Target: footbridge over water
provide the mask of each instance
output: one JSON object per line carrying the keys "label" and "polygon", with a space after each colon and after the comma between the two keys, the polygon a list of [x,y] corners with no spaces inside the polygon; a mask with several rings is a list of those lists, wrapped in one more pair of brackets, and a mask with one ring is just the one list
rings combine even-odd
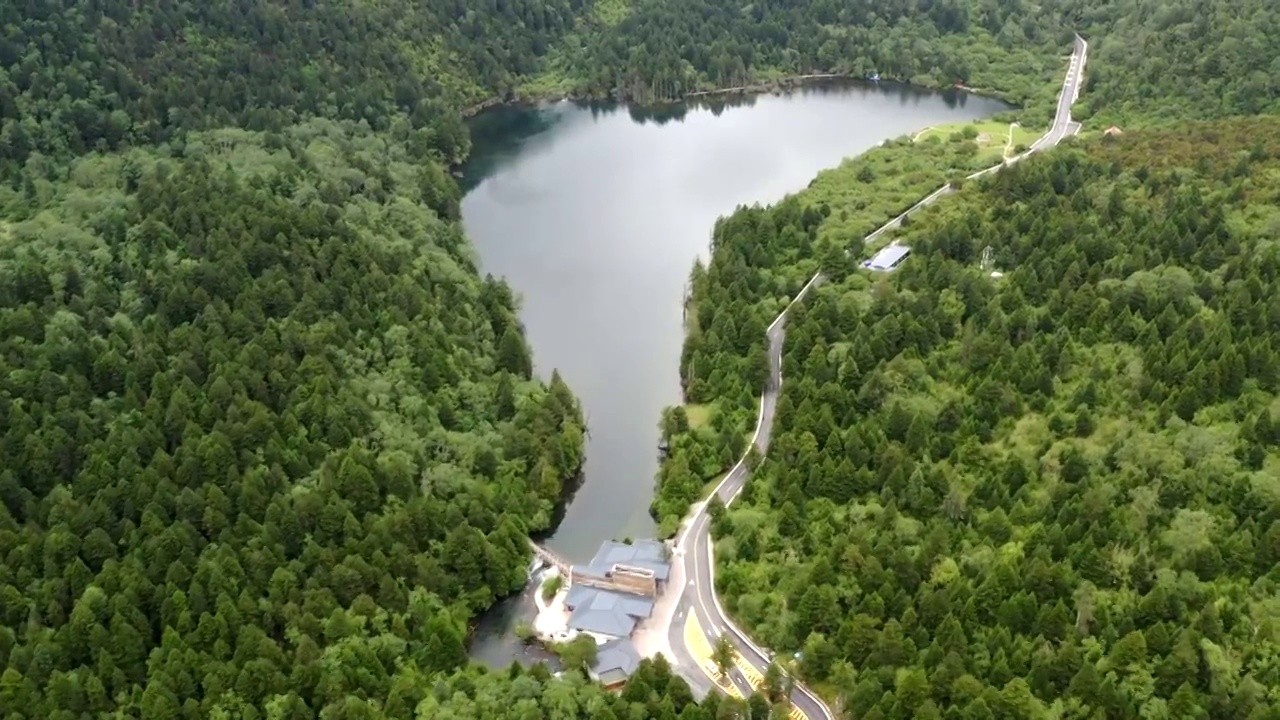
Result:
{"label": "footbridge over water", "polygon": [[[651,563],[620,562],[616,561],[603,562],[599,554],[591,563],[574,565],[553,551],[529,539],[529,544],[538,559],[547,564],[555,567],[570,585],[578,585],[645,596],[651,598],[657,595],[667,574],[665,550],[661,550],[661,558],[657,573]],[[639,541],[649,543],[660,549],[662,544],[652,541]],[[610,545],[619,546],[619,543],[607,543],[602,552],[607,551]]]}
{"label": "footbridge over water", "polygon": [[556,567],[562,577],[568,578],[570,574],[572,566],[569,562],[557,554],[530,539],[528,542],[536,557],[548,565]]}

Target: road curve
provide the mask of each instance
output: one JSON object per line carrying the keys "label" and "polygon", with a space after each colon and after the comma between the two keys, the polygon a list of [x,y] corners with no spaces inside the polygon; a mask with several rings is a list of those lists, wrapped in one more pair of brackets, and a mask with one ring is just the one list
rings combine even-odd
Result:
{"label": "road curve", "polygon": [[[763,675],[773,656],[757,645],[725,612],[715,591],[713,547],[709,531],[710,519],[705,503],[698,505],[676,541],[675,561],[679,566],[677,574],[681,586],[670,591],[681,593],[675,615],[679,622],[671,622],[668,634],[678,665],[685,666],[695,663],[693,656],[683,643],[683,619],[693,612],[710,640],[726,633],[734,644],[740,657]],[[1088,50],[1088,43],[1077,34],[1067,73],[1059,94],[1054,122],[1047,132],[1020,155],[1011,157],[992,167],[969,175],[967,179],[976,179],[1042,150],[1056,146],[1063,139],[1079,132],[1081,126],[1071,118],[1071,107],[1078,97]],[[760,412],[751,444],[764,455],[770,442],[776,405],[782,381],[781,366],[785,320],[792,306],[803,299],[823,278],[821,272],[815,274],[767,329],[770,376],[762,395]],[[833,712],[815,693],[797,679],[791,701],[810,720],[836,720]],[[745,455],[731,469],[713,491],[727,505],[733,502],[745,486],[749,474]],[[953,190],[948,183],[866,237],[868,243],[900,224],[904,218]],[[740,689],[751,691],[743,674],[735,669],[730,678]],[[700,675],[703,668],[689,668]]]}

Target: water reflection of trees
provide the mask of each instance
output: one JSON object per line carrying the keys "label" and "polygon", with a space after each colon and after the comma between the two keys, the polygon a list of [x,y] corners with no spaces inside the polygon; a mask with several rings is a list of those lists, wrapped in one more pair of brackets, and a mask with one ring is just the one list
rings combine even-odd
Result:
{"label": "water reflection of trees", "polygon": [[729,109],[755,106],[760,97],[767,94],[780,95],[837,95],[858,92],[865,94],[878,94],[898,99],[903,106],[941,98],[948,108],[965,107],[970,93],[952,87],[942,91],[930,91],[891,81],[871,82],[846,78],[815,79],[793,87],[773,91],[730,93],[722,93],[691,98],[682,101],[654,104],[628,104],[615,101],[580,101],[574,104],[590,111],[594,118],[614,113],[625,108],[630,118],[638,124],[652,123],[659,125],[682,121],[692,111],[707,110],[717,117]]}
{"label": "water reflection of trees", "polygon": [[492,171],[498,163],[526,147],[530,140],[547,132],[570,114],[562,111],[570,107],[588,111],[594,120],[625,110],[632,121],[642,125],[651,123],[660,126],[673,122],[682,122],[690,112],[706,110],[718,117],[729,109],[753,107],[764,94],[818,96],[855,94],[884,96],[898,99],[903,106],[941,99],[949,108],[964,107],[971,93],[958,88],[930,91],[892,81],[873,82],[846,78],[812,79],[796,86],[769,92],[723,93],[696,97],[677,102],[650,104],[632,104],[610,100],[576,100],[561,106],[519,104],[498,106],[484,111],[468,121],[474,153],[461,170],[459,184],[464,195]]}
{"label": "water reflection of trees", "polygon": [[515,155],[530,139],[548,132],[565,117],[564,113],[547,111],[545,107],[527,104],[499,105],[483,111],[467,121],[472,141],[472,154],[460,169],[459,186],[464,195],[476,186],[478,182],[489,175],[501,160]]}

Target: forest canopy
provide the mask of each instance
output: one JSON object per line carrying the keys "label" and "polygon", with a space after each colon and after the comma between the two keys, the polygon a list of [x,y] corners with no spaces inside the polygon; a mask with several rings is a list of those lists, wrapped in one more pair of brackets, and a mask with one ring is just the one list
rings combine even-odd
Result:
{"label": "forest canopy", "polygon": [[[1280,300],[1270,291],[1280,280],[1280,119],[1257,117],[1097,140],[1027,160],[925,212],[902,233],[913,254],[900,270],[876,277],[842,264],[789,317],[774,442],[739,505],[716,519],[718,583],[730,609],[767,647],[803,651],[802,672],[860,717],[940,717],[949,709],[967,717],[1125,716],[1265,718],[1280,708],[1280,606],[1275,601],[1280,563]],[[796,290],[808,271],[774,249],[777,236],[806,232],[805,193],[770,210],[742,210],[722,225],[702,291],[731,298],[771,277],[788,278]],[[745,362],[730,337],[709,348],[706,334],[700,352],[707,364]],[[978,263],[990,246],[994,267]]]}
{"label": "forest canopy", "polygon": [[[940,2],[585,0],[309,2],[31,2],[0,5],[0,699],[7,717],[281,718],[552,717],[766,718],[768,700],[697,702],[662,663],[646,664],[620,696],[573,675],[467,670],[463,638],[474,615],[524,583],[528,533],[541,528],[582,461],[583,417],[561,378],[535,379],[514,295],[502,280],[481,277],[457,219],[459,191],[446,169],[470,153],[465,112],[520,92],[571,92],[653,99],[810,73],[869,73],[938,87],[958,83],[1003,95],[1046,117],[1072,31],[1090,35],[1094,52],[1079,118],[1128,123],[1276,111],[1278,10],[1265,0],[947,0]],[[903,273],[875,285],[850,267],[863,233],[979,158],[964,138],[887,146],[819,178],[808,193],[770,208],[746,208],[717,225],[712,260],[694,273],[694,332],[680,364],[687,388],[705,412],[663,418],[673,448],[654,507],[669,523],[741,449],[762,376],[762,328],[819,265],[834,277],[792,321],[775,452],[760,468],[742,507],[716,517],[725,604],[771,646],[804,649],[802,672],[861,716],[1037,717],[1045,708],[1260,719],[1277,704],[1277,394],[1276,123],[1262,119],[1135,136],[1060,152],[961,193],[957,204],[908,231],[918,252]],[[997,284],[972,266],[985,244],[1009,273]]]}
{"label": "forest canopy", "polygon": [[32,718],[128,709],[148,717],[207,716],[218,706],[326,708],[352,694],[386,699],[399,673],[451,670],[464,662],[463,635],[471,615],[524,584],[528,532],[547,526],[563,481],[576,475],[582,459],[582,420],[576,401],[558,376],[546,387],[534,379],[511,291],[502,281],[480,280],[459,226],[436,215],[427,198],[439,171],[405,145],[347,124],[316,120],[276,135],[227,130],[189,135],[179,157],[145,149],[85,158],[0,196],[7,217],[0,240],[0,442],[0,658],[6,666],[0,691],[6,709],[27,708]]}
{"label": "forest canopy", "polygon": [[723,0],[618,0],[598,4],[548,55],[540,74],[524,86],[534,91],[609,93],[642,100],[678,97],[692,91],[741,86],[766,86],[783,77],[830,72],[860,78],[870,73],[929,87],[961,85],[997,94],[1028,109],[1027,121],[1048,122],[1060,73],[1058,59],[1066,53],[1075,31],[1092,41],[1087,86],[1075,114],[1078,119],[1098,114],[1100,122],[1139,122],[1273,112],[1280,108],[1280,45],[1272,41],[1280,34],[1280,7],[1267,0],[945,0],[924,3],[909,1],[766,0],[745,5]]}
{"label": "forest canopy", "polygon": [[7,31],[0,40],[0,413],[0,701],[6,717],[67,718],[118,713],[138,717],[412,717],[431,680],[465,664],[464,635],[475,614],[524,584],[528,534],[548,525],[564,484],[579,473],[584,427],[576,399],[558,376],[536,380],[513,292],[500,280],[480,277],[457,218],[458,188],[444,167],[469,151],[461,109],[506,91],[577,12],[573,4],[513,3],[476,15],[453,4],[245,3],[34,3],[0,9]]}
{"label": "forest canopy", "polygon": [[74,3],[39,0],[0,5],[0,111],[0,161],[20,165],[33,151],[62,158],[84,152],[166,140],[183,131],[229,126],[276,131],[308,117],[364,121],[377,130],[386,130],[398,116],[406,116],[440,158],[454,163],[465,158],[469,144],[459,110],[509,92],[519,78],[536,70],[540,58],[583,10],[586,0],[515,0],[470,10],[459,0],[341,2],[336,0],[231,2],[224,0],[135,3],[114,0]]}

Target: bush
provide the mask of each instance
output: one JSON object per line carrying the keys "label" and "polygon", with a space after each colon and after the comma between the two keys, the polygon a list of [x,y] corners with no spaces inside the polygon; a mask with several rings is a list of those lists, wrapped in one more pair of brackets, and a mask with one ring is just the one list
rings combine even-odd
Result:
{"label": "bush", "polygon": [[571,641],[563,643],[558,643],[552,646],[552,650],[559,656],[565,669],[570,670],[575,669],[586,670],[596,662],[598,647],[593,637],[584,634],[576,637]]}
{"label": "bush", "polygon": [[563,577],[557,574],[547,579],[543,584],[541,590],[543,599],[549,601],[559,592],[563,585]]}

